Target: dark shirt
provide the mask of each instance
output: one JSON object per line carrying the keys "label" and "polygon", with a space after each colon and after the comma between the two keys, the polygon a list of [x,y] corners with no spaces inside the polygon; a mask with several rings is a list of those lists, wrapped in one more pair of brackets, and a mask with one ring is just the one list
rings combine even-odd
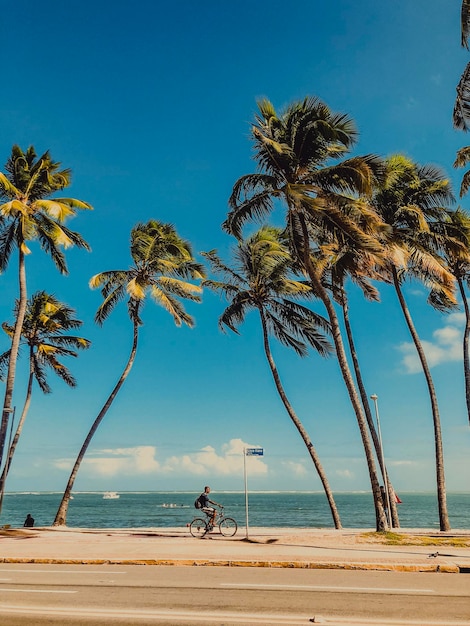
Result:
{"label": "dark shirt", "polygon": [[207,495],[204,491],[200,496],[199,499],[203,508],[205,507],[209,507],[210,503],[210,500],[208,494]]}

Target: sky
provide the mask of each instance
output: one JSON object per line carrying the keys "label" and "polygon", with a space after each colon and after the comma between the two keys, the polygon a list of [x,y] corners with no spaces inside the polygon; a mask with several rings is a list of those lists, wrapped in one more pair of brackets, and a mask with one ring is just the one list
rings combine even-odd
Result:
{"label": "sky", "polygon": [[[441,166],[458,190],[461,173],[451,168],[457,151],[469,138],[451,127],[455,88],[470,55],[460,47],[460,0],[419,0],[404,3],[357,0],[272,0],[269,4],[242,0],[173,1],[85,0],[56,1],[2,0],[1,44],[4,60],[0,104],[0,170],[15,144],[45,152],[74,172],[68,195],[89,202],[95,210],[82,213],[67,225],[82,234],[93,251],[67,250],[69,276],[60,276],[49,258],[35,244],[27,261],[28,293],[45,289],[73,308],[83,323],[79,333],[93,345],[66,363],[79,383],[74,390],[50,374],[51,395],[44,395],[37,387],[10,473],[6,491],[59,491],[64,489],[73,462],[92,423],[120,375],[130,351],[133,330],[123,302],[100,328],[93,321],[102,296],[88,287],[90,276],[102,271],[129,267],[129,234],[135,223],[156,219],[174,224],[179,234],[190,241],[195,254],[215,248],[228,261],[235,241],[221,230],[233,184],[242,175],[256,171],[249,134],[258,98],[268,97],[278,109],[307,96],[317,96],[332,108],[354,118],[360,138],[352,154],[405,154],[416,161]],[[205,291],[202,304],[190,303],[186,308],[196,319],[196,328],[177,328],[169,315],[148,299],[143,312],[138,352],[133,369],[93,439],[75,484],[75,490],[201,490],[206,483],[215,491],[244,489],[243,447],[261,446],[265,455],[247,459],[248,487],[253,490],[321,490],[321,484],[304,446],[279,400],[264,355],[256,314],[249,316],[238,335],[220,332],[217,321],[226,304],[218,295]],[[392,288],[380,285],[381,303],[367,303],[356,289],[351,289],[351,317],[368,394],[377,394],[385,458],[396,491],[435,491],[434,442],[431,412],[424,379]],[[288,396],[313,441],[334,492],[371,489],[357,424],[335,359],[311,354],[304,360],[273,341],[273,352]],[[465,406],[462,364],[462,310],[444,316],[427,307],[424,287],[412,282],[404,290],[432,367],[441,415],[448,491],[470,491],[470,430]],[[15,258],[1,279],[0,320],[10,320],[17,291]],[[24,399],[28,363],[23,356],[18,365],[14,402],[18,414]],[[9,346],[5,335],[0,341],[1,351]]]}

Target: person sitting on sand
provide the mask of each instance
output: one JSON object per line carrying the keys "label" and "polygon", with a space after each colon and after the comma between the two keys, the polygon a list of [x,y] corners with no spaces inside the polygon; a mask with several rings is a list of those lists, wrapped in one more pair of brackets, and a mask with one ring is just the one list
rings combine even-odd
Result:
{"label": "person sitting on sand", "polygon": [[211,504],[219,507],[223,506],[209,499],[209,494],[211,490],[209,486],[205,486],[204,491],[199,497],[199,500],[202,506],[201,507],[202,510],[211,517],[210,524],[213,526],[215,522],[216,514],[216,509],[208,504]]}
{"label": "person sitting on sand", "polygon": [[28,513],[24,523],[24,527],[33,527],[34,525],[34,518]]}

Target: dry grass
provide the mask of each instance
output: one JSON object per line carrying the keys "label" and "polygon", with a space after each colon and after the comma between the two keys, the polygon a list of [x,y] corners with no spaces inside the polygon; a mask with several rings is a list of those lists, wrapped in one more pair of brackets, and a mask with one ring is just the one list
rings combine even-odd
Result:
{"label": "dry grass", "polygon": [[359,541],[375,543],[380,543],[385,545],[438,546],[470,547],[470,537],[444,536],[446,537],[427,535],[421,535],[401,534],[393,532],[368,532],[358,536]]}

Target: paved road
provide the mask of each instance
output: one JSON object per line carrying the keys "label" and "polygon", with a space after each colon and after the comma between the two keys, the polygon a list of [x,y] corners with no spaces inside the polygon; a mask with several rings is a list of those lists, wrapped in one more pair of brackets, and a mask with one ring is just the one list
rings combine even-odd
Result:
{"label": "paved road", "polygon": [[227,626],[244,624],[291,625],[316,623],[365,625],[406,624],[429,626],[470,626],[470,579],[468,575],[364,571],[306,570],[211,567],[75,566],[16,564],[1,564],[0,569],[0,625],[7,626],[58,624],[70,626],[95,625],[170,625],[215,624]]}

